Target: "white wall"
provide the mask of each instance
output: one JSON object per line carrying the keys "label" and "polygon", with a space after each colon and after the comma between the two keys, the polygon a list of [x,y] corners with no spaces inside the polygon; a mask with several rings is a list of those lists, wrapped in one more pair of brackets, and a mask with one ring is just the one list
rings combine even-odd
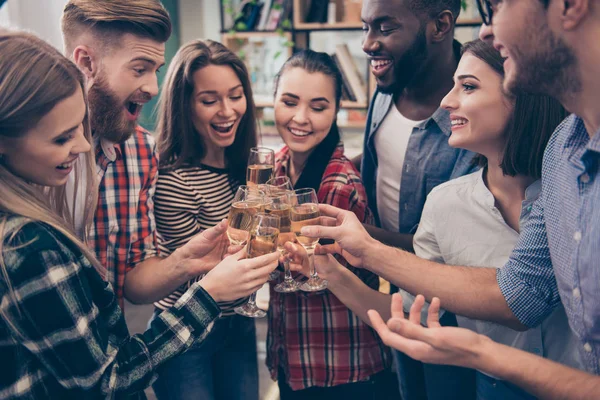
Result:
{"label": "white wall", "polygon": [[180,36],[182,44],[194,39],[202,38],[220,41],[220,11],[219,4],[220,0],[179,0]]}
{"label": "white wall", "polygon": [[68,0],[8,0],[0,12],[0,25],[7,26],[13,28],[31,31],[39,36],[62,51],[63,46],[60,25],[60,20],[64,6]]}

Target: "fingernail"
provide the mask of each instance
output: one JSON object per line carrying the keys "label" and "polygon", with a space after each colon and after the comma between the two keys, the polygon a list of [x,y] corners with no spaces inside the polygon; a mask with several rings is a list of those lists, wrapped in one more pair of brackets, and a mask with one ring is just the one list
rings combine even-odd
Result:
{"label": "fingernail", "polygon": [[315,233],[313,228],[306,227],[303,227],[301,230],[301,232],[303,235],[310,236]]}

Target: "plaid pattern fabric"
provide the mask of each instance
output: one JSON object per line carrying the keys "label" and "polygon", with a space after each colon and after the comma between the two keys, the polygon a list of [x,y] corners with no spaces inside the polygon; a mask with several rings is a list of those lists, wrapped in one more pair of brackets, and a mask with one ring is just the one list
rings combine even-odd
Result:
{"label": "plaid pattern fabric", "polygon": [[[124,317],[109,283],[105,282],[76,246],[57,231],[42,223],[26,223],[14,238],[4,240],[4,259],[8,275],[0,275],[0,399],[145,399],[143,389],[152,382],[156,368],[206,336],[220,311],[216,303],[198,285],[183,295],[173,308],[159,315],[144,334],[129,336]],[[22,225],[25,221],[20,216],[8,219],[6,227],[10,230]],[[8,282],[14,290],[14,297],[9,296]]]}
{"label": "plaid pattern fabric", "polygon": [[157,255],[157,245],[153,199],[158,173],[158,160],[154,140],[151,135],[141,127],[137,127],[135,132],[126,142],[115,144],[102,140],[96,145],[96,158],[99,187],[98,204],[93,226],[88,233],[89,245],[95,252],[101,264],[105,266],[108,272],[106,280],[112,284],[120,304],[123,306],[123,293],[125,274],[140,262]]}
{"label": "plaid pattern fabric", "polygon": [[[311,294],[302,292],[283,294],[275,292],[271,284],[269,311],[269,325],[267,341],[267,364],[275,380],[280,368],[286,373],[286,382],[294,391],[316,386],[326,387],[361,381],[390,366],[391,360],[389,352],[372,329],[361,320],[329,291]],[[341,143],[334,152],[325,170],[317,196],[320,202],[353,211],[362,222],[372,222],[372,216],[367,206],[366,195],[358,174],[351,161],[344,157]],[[373,289],[378,289],[379,282],[377,276],[363,269],[355,269],[341,259],[343,263]],[[285,175],[289,157],[289,148],[285,147],[276,155],[275,176]]]}

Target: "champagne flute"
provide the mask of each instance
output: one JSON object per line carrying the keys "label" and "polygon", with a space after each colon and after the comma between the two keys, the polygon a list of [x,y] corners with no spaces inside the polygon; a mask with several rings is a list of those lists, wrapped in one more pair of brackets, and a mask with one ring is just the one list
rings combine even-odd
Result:
{"label": "champagne flute", "polygon": [[251,190],[247,185],[240,185],[237,190],[229,213],[227,233],[229,240],[232,245],[241,245],[248,240],[249,232],[251,228],[253,216],[264,209],[264,192]]}
{"label": "champagne flute", "polygon": [[274,168],[274,151],[270,149],[262,147],[255,147],[250,149],[247,171],[247,179],[246,184],[250,187],[254,187],[258,185],[265,184],[272,177]]}
{"label": "champagne flute", "polygon": [[[292,202],[291,201],[291,192],[285,190],[283,193],[276,196],[271,196],[271,202],[265,207],[265,212],[274,215],[278,215],[280,218],[280,233],[278,238],[277,247],[283,257],[285,253],[284,244],[289,241],[294,242],[296,238],[291,229],[291,225],[290,214]],[[289,260],[286,256],[284,260],[284,281],[275,286],[274,289],[276,292],[285,293],[295,292],[299,290],[299,287],[297,283],[292,277],[289,267]]]}
{"label": "champagne flute", "polygon": [[[247,254],[250,259],[274,252],[277,248],[278,235],[279,235],[280,220],[279,216],[262,213],[257,213],[252,219],[252,227],[250,231],[250,238],[247,247]],[[256,306],[256,291],[249,298],[247,303],[233,310],[238,314],[254,318],[264,317],[267,314]]]}
{"label": "champagne flute", "polygon": [[[293,190],[293,187],[290,180],[287,176],[280,176],[269,179],[266,184],[257,186],[265,191],[266,197],[271,198],[279,196]],[[274,270],[269,276],[269,281],[274,281],[278,279],[281,273],[277,270]],[[284,260],[284,271],[289,265],[289,261],[286,257]],[[289,213],[287,213],[288,217],[289,221]]]}
{"label": "champagne flute", "polygon": [[327,288],[327,281],[319,278],[314,265],[313,255],[318,239],[304,236],[300,233],[303,226],[318,225],[320,221],[320,214],[318,206],[318,199],[314,189],[309,188],[295,190],[292,195],[292,207],[290,212],[290,216],[292,232],[294,232],[299,243],[307,250],[310,267],[310,278],[299,287],[302,291],[313,292],[323,290]]}

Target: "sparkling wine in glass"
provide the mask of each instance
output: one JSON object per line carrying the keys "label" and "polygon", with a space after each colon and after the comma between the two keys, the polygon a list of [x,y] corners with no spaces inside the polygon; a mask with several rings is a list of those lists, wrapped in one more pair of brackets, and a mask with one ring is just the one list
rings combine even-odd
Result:
{"label": "sparkling wine in glass", "polygon": [[298,284],[292,277],[289,267],[289,259],[285,255],[286,251],[284,247],[286,242],[296,242],[296,235],[292,232],[291,227],[290,213],[292,204],[290,191],[286,191],[278,195],[271,197],[271,202],[265,207],[265,212],[271,215],[276,215],[280,217],[280,231],[278,239],[277,247],[284,259],[284,280],[273,288],[276,292],[285,293],[295,292],[299,290]]}
{"label": "sparkling wine in glass", "polygon": [[286,193],[286,192],[293,191],[293,186],[288,176],[278,176],[272,178],[266,183],[265,187],[267,196],[275,196]]}
{"label": "sparkling wine in glass", "polygon": [[241,245],[247,241],[249,237],[249,232],[252,225],[252,219],[254,215],[263,210],[264,206],[264,193],[260,191],[252,191],[248,186],[242,185],[237,190],[229,214],[228,220],[229,222],[227,232],[228,237],[232,245]]}
{"label": "sparkling wine in glass", "polygon": [[313,255],[314,249],[318,242],[318,238],[312,238],[301,235],[301,227],[320,224],[320,214],[318,206],[318,199],[314,189],[299,189],[294,191],[292,195],[292,207],[290,211],[291,229],[295,233],[297,241],[307,250],[310,266],[310,278],[301,285],[300,289],[304,291],[311,292],[323,290],[327,288],[327,281],[319,278],[314,265]]}
{"label": "sparkling wine in glass", "polygon": [[265,184],[272,178],[274,167],[274,151],[270,149],[262,147],[255,147],[251,149],[248,161],[246,184],[250,187]]}
{"label": "sparkling wine in glass", "polygon": [[[262,213],[257,213],[252,219],[252,227],[250,231],[250,238],[247,247],[247,252],[248,258],[253,258],[274,252],[277,248],[278,239],[280,224],[280,220],[279,216]],[[264,317],[267,314],[256,306],[256,291],[249,298],[247,303],[233,310],[238,314],[254,318]]]}

